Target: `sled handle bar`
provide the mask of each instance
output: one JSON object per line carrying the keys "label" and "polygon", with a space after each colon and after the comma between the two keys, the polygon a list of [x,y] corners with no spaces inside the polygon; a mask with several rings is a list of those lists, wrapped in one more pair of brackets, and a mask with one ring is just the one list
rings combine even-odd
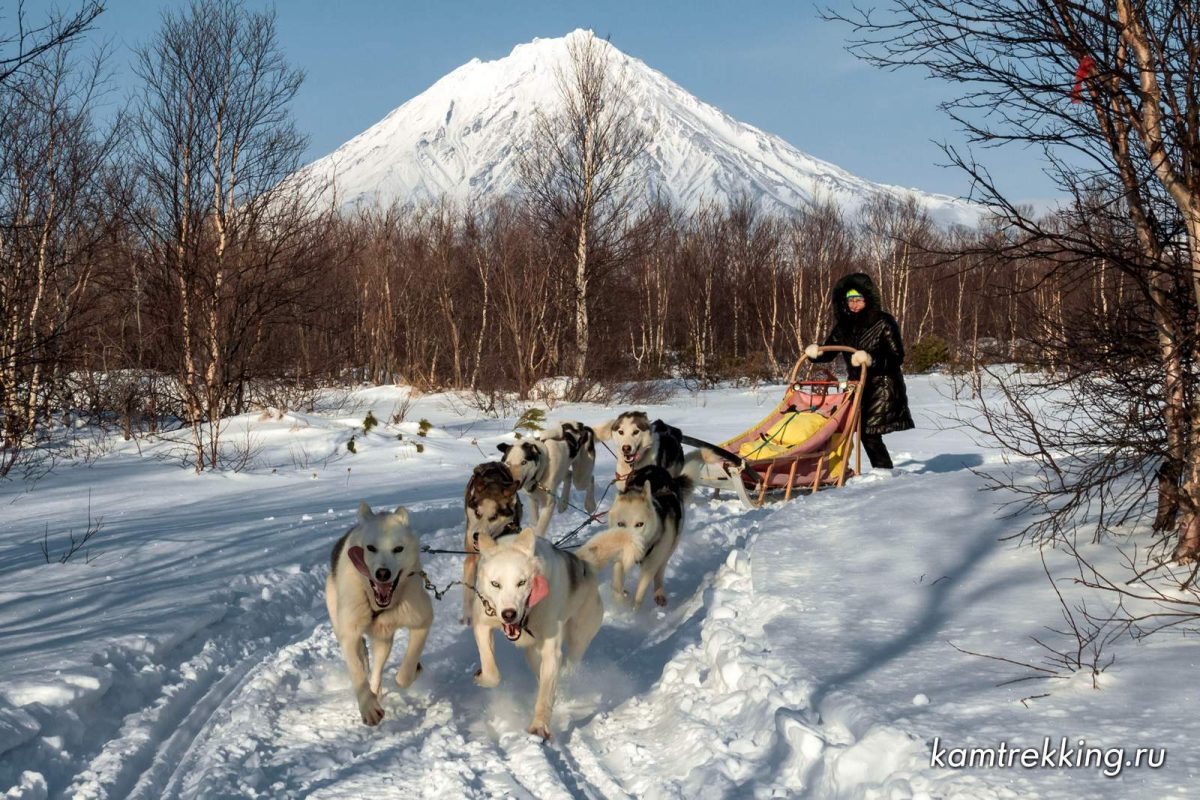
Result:
{"label": "sled handle bar", "polygon": [[[804,353],[801,353],[789,376],[788,383],[790,386],[796,382],[800,369],[805,363],[809,363],[811,369],[812,363]],[[838,345],[829,345],[818,348],[822,353],[831,352],[837,352],[852,353],[857,352],[855,348]],[[867,368],[864,364],[860,369],[860,374],[859,378],[860,384],[865,381]]]}

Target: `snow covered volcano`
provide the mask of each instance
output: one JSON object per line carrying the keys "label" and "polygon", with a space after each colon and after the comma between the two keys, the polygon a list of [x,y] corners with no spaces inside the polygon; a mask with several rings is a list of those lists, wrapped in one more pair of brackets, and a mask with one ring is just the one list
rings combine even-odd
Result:
{"label": "snow covered volcano", "polygon": [[[304,173],[331,182],[342,205],[422,202],[445,197],[458,202],[482,201],[516,192],[518,149],[532,137],[537,108],[552,115],[561,104],[555,72],[570,69],[568,45],[573,38],[594,36],[590,31],[577,30],[561,38],[535,40],[515,47],[508,57],[486,62],[473,58],[333,152],[306,167]],[[834,165],[805,154],[782,139],[741,122],[697,98],[658,71],[604,42],[612,68],[624,71],[637,120],[655,133],[637,168],[636,180],[644,184],[648,194],[661,194],[689,211],[709,201],[722,204],[742,195],[757,198],[765,210],[776,212],[804,209],[820,198],[830,198],[851,213],[873,196],[883,193],[903,198],[914,197],[939,224],[977,224],[983,209],[955,198],[869,182]]]}

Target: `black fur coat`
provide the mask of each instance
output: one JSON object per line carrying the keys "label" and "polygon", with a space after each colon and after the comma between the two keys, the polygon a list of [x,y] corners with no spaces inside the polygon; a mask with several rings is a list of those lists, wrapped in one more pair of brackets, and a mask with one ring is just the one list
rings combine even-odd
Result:
{"label": "black fur coat", "polygon": [[[873,364],[868,368],[862,408],[863,432],[867,434],[884,434],[914,428],[914,423],[908,405],[906,389],[901,368],[905,356],[898,326],[893,316],[882,310],[879,291],[869,276],[864,273],[855,273],[843,277],[835,285],[830,296],[836,323],[823,344],[845,346],[868,352]],[[865,297],[865,308],[857,313],[850,312],[844,295],[852,288],[856,289]],[[850,354],[841,354],[844,358],[850,375],[856,377],[859,369],[850,365]],[[818,361],[831,361],[837,353],[824,354]]]}

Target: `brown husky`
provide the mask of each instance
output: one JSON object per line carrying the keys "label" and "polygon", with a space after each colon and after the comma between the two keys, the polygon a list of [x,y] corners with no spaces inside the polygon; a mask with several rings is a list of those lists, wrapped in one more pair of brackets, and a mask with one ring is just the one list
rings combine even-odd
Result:
{"label": "brown husky", "polygon": [[494,540],[521,531],[522,504],[517,493],[520,485],[503,462],[486,462],[476,466],[465,490],[464,505],[466,520],[464,547],[467,553],[463,568],[463,610],[461,621],[470,625],[473,595],[478,559],[478,542],[480,534],[486,534]]}

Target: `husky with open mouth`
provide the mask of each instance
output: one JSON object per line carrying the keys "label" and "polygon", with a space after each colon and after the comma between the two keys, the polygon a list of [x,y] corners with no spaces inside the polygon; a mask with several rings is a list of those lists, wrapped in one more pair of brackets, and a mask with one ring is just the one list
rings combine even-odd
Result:
{"label": "husky with open mouth", "polygon": [[682,528],[685,502],[693,487],[693,481],[687,476],[674,477],[663,467],[648,465],[629,474],[625,488],[614,501],[608,513],[609,528],[591,538],[578,552],[578,556],[599,571],[610,563],[614,563],[612,585],[614,597],[627,597],[624,587],[625,574],[638,564],[640,571],[632,606],[639,609],[652,578],[655,586],[654,600],[659,607],[667,604],[664,581],[667,564],[677,545]]}
{"label": "husky with open mouth", "polygon": [[[409,640],[406,654],[396,674],[396,682],[402,688],[409,687],[421,669],[420,658],[433,618],[432,604],[424,586],[417,538],[410,528],[408,511],[401,507],[390,513],[374,514],[366,502],[359,506],[357,523],[334,544],[331,556],[331,570],[326,582],[326,602],[335,635],[343,651],[363,722],[371,726],[379,724],[385,714],[380,702],[383,669],[393,645],[395,632],[400,628],[409,629]],[[368,656],[364,635],[371,641],[370,679],[367,678]]]}
{"label": "husky with open mouth", "polygon": [[698,477],[705,463],[719,463],[722,457],[708,448],[701,448],[685,455],[683,449],[683,434],[681,430],[660,420],[650,421],[646,411],[628,411],[621,414],[614,420],[595,426],[594,431],[597,441],[612,441],[616,448],[616,468],[615,481],[619,490],[624,490],[630,474],[643,467],[653,465],[664,468],[675,478],[685,473],[694,480]]}
{"label": "husky with open mouth", "polygon": [[564,654],[568,667],[579,663],[603,620],[603,607],[592,568],[568,551],[555,548],[528,528],[516,536],[504,537],[499,543],[484,534],[479,537],[480,560],[477,573],[475,606],[472,617],[481,666],[474,679],[485,688],[497,687],[501,677],[495,658],[492,631],[497,628],[516,646],[523,649],[530,667],[537,677],[538,685],[533,717],[528,732],[549,740],[552,708]]}

